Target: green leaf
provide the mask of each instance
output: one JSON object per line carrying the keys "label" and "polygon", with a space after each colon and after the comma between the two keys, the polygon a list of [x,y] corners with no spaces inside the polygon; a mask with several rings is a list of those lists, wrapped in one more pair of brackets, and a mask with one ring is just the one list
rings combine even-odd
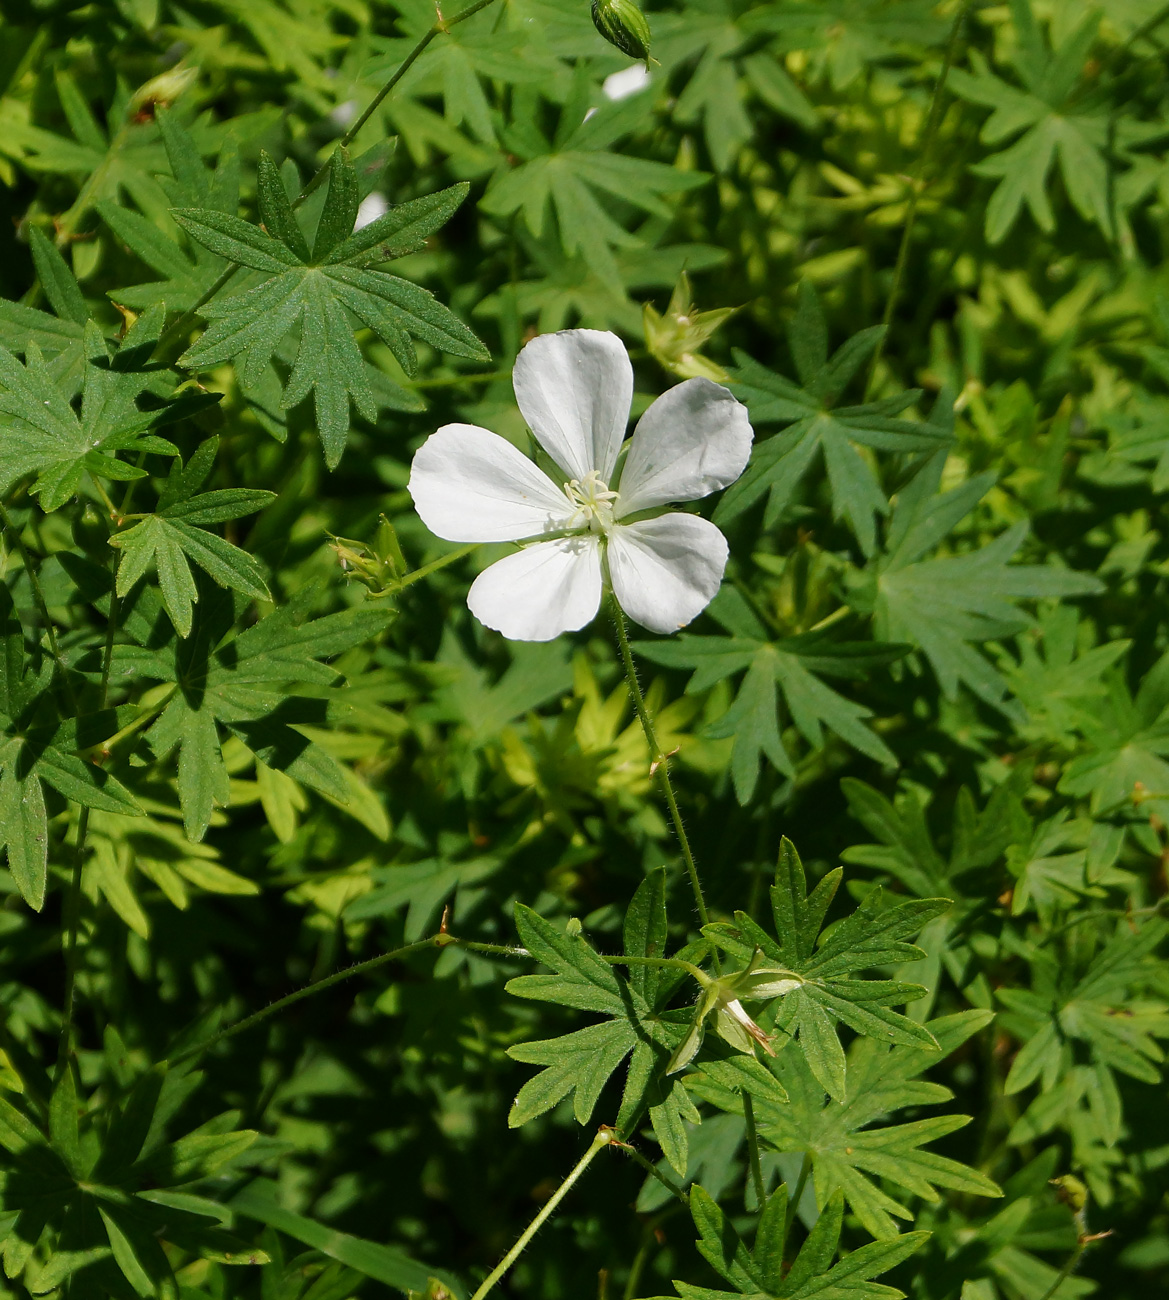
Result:
{"label": "green leaf", "polygon": [[[605,1083],[627,1057],[633,1055],[620,1108],[620,1131],[628,1132],[647,1105],[667,1105],[660,1080],[669,1056],[685,1036],[685,1026],[662,1020],[656,1012],[673,993],[674,982],[636,985],[599,957],[583,937],[561,932],[525,905],[516,904],[516,925],[526,950],[556,974],[520,976],[507,982],[506,991],[518,996],[608,1015],[610,1019],[556,1039],[516,1045],[507,1051],[514,1059],[547,1067],[522,1086],[509,1117],[509,1126],[519,1127],[575,1091],[574,1108],[578,1123],[588,1123]],[[628,956],[643,955],[654,934],[664,936],[661,884],[646,880],[640,888],[625,933],[637,950]],[[679,1148],[676,1128],[668,1127],[668,1139],[676,1156]]]}
{"label": "green leaf", "polygon": [[75,277],[69,269],[60,253],[36,225],[32,225],[29,232],[31,249],[35,268],[46,297],[59,319],[71,321],[84,327],[90,319],[90,313]]}
{"label": "green leaf", "polygon": [[972,167],[974,173],[999,180],[986,208],[985,230],[989,243],[1001,243],[1015,224],[1025,202],[1040,229],[1049,233],[1056,224],[1048,192],[1051,172],[1057,157],[1068,198],[1080,215],[1110,237],[1115,234],[1109,192],[1111,185],[1109,155],[1126,157],[1125,146],[1134,141],[1131,129],[1123,129],[1119,141],[1109,139],[1114,130],[1107,111],[1097,104],[1083,103],[1077,85],[1099,26],[1099,14],[1089,12],[1058,49],[1047,50],[1031,17],[1030,0],[1015,0],[1016,23],[1033,31],[1034,40],[1016,50],[1011,60],[1025,89],[1021,90],[991,72],[980,54],[974,56],[975,75],[953,68],[949,81],[958,96],[995,110],[983,127],[981,139],[995,145],[1018,135],[1016,142]]}
{"label": "green leaf", "polygon": [[747,403],[753,423],[781,422],[790,426],[781,434],[755,443],[747,471],[724,495],[713,516],[716,523],[731,522],[766,495],[769,499],[763,526],[772,527],[792,503],[799,484],[821,456],[828,476],[835,519],[846,519],[866,556],[876,552],[876,516],[889,514],[889,504],[870,463],[856,446],[891,452],[931,451],[953,437],[946,427],[896,418],[920,396],[915,390],[860,406],[837,406],[840,396],[883,337],[880,327],[861,331],[828,358],[824,321],[817,294],[806,281],[801,284],[798,311],[789,328],[790,345],[801,383],[794,384],[736,351],[737,368],[731,373],[738,395]]}
{"label": "green leaf", "polygon": [[296,1240],[368,1277],[404,1291],[427,1292],[429,1278],[435,1276],[460,1300],[466,1295],[466,1289],[457,1277],[446,1271],[418,1262],[396,1248],[379,1244],[343,1233],[282,1207],[279,1203],[276,1184],[269,1179],[255,1179],[231,1199],[230,1207],[234,1212],[274,1227]]}
{"label": "green leaf", "polygon": [[[115,673],[123,664],[151,679],[183,682],[146,735],[160,759],[178,750],[178,789],[188,839],[202,840],[216,805],[225,805],[230,797],[229,777],[221,755],[222,727],[230,728],[250,744],[254,741],[268,766],[293,771],[300,782],[340,799],[347,795],[341,766],[296,727],[327,720],[329,688],[338,682],[338,673],[321,661],[376,637],[393,615],[385,606],[368,604],[307,622],[303,612],[312,588],[304,588],[299,599],[230,637],[234,620],[230,598],[215,589],[202,591],[191,635],[171,646],[165,654],[139,653],[135,647],[117,647],[114,656]],[[295,686],[324,690],[319,700],[296,693]]]}
{"label": "green leaf", "polygon": [[[912,1211],[882,1188],[891,1185],[930,1201],[938,1200],[938,1186],[991,1197],[1002,1193],[987,1176],[954,1160],[920,1149],[970,1122],[966,1116],[946,1115],[904,1123],[887,1123],[887,1117],[898,1109],[935,1104],[953,1099],[949,1089],[917,1077],[940,1058],[911,1046],[890,1046],[859,1037],[849,1050],[848,1089],[840,1099],[825,1098],[822,1085],[812,1072],[811,1062],[798,1052],[782,1051],[769,1066],[788,1097],[781,1103],[762,1090],[754,1092],[756,1121],[761,1140],[776,1151],[803,1153],[811,1160],[818,1204],[823,1208],[841,1196],[871,1234],[884,1240],[896,1236],[895,1218],[912,1219]],[[930,1021],[928,1029],[946,1055],[989,1022],[989,1012],[971,1011]],[[742,1111],[742,1094],[720,1082],[703,1067],[688,1082],[689,1090],[698,1098],[736,1115]]]}
{"label": "green leaf", "polygon": [[121,552],[117,576],[117,595],[124,598],[152,567],[156,570],[166,610],[181,637],[190,636],[198,591],[189,562],[193,560],[221,586],[237,590],[254,599],[271,600],[261,564],[246,551],[195,525],[219,523],[259,511],[276,498],[274,493],[252,489],[235,489],[195,494],[196,487],[207,477],[219,440],[212,439],[202,445],[185,468],[176,460],[156,513],[110,538],[110,544]]}
{"label": "green leaf", "polygon": [[828,1300],[898,1300],[905,1293],[888,1286],[872,1283],[871,1279],[895,1267],[921,1247],[930,1235],[925,1232],[914,1232],[885,1241],[870,1243],[848,1253],[833,1266],[842,1227],[843,1200],[839,1193],[829,1200],[785,1275],[783,1253],[789,1199],[784,1185],[773,1193],[761,1217],[754,1250],[749,1251],[715,1201],[698,1185],[690,1193],[690,1211],[700,1235],[697,1249],[734,1290],[730,1292],[713,1291],[675,1280],[675,1287],[685,1300],[725,1300],[732,1295],[767,1296],[780,1300],[802,1300],[818,1295]]}
{"label": "green leaf", "polygon": [[[260,281],[242,292],[221,292],[202,311],[212,325],[180,360],[187,367],[201,370],[232,360],[244,388],[254,388],[263,377],[275,352],[290,330],[299,329],[299,347],[280,402],[291,409],[312,392],[316,405],[317,425],[329,467],[336,467],[344,450],[350,422],[350,400],[365,420],[376,421],[377,409],[364,362],[350,323],[351,316],[375,332],[410,375],[417,363],[410,335],[453,355],[487,361],[489,353],[467,328],[424,289],[383,271],[366,268],[371,243],[351,240],[356,191],[351,165],[338,152],[330,166],[331,179],[312,255],[272,162],[263,154],[260,171],[261,212],[266,230],[227,213],[204,209],[175,209],[174,218],[196,240],[221,257],[261,273]],[[446,205],[436,204],[434,215],[445,215]],[[411,237],[422,238],[419,226]]]}
{"label": "green leaf", "polygon": [[959,520],[971,511],[992,485],[992,475],[980,475],[937,495],[945,458],[940,452],[930,459],[900,496],[889,526],[885,553],[870,564],[871,595],[858,590],[857,607],[874,608],[876,633],[885,640],[908,642],[922,648],[947,698],[954,698],[962,684],[985,702],[1013,714],[1019,710],[1006,701],[1007,681],[974,647],[980,643],[1015,634],[1033,622],[1016,604],[1019,599],[1060,598],[1097,593],[1103,586],[1095,576],[1050,565],[1010,564],[1029,531],[1024,519],[978,550],[932,558],[925,557]]}
{"label": "green leaf", "polygon": [[34,910],[40,911],[44,903],[47,881],[48,841],[49,837],[44,797],[40,781],[31,775],[19,778],[15,761],[8,761],[0,774],[0,835],[7,850],[8,867],[23,898]]}
{"label": "green leaf", "polygon": [[55,379],[35,343],[29,343],[24,366],[0,347],[0,462],[0,484],[9,487],[25,475],[36,474],[32,490],[45,511],[55,510],[78,489],[85,474],[123,480],[144,476],[144,471],[116,459],[122,451],[151,452],[174,455],[178,449],[152,431],[182,419],[220,400],[215,395],[183,396],[151,409],[140,409],[138,399],[157,381],[149,359],[163,322],[162,308],[141,317],[112,355],[97,326],[90,321],[85,328],[81,411],[76,413],[70,403],[70,392]]}
{"label": "green leaf", "polygon": [[817,944],[817,936],[840,881],[842,869],[829,872],[808,896],[804,868],[793,845],[783,839],[774,887],[770,888],[775,938],[739,910],[733,923],[712,923],[702,933],[731,956],[749,964],[758,952],[766,966],[791,972],[800,978],[800,986],[786,993],[779,1002],[775,1028],[797,1039],[813,1075],[830,1095],[840,1101],[846,1094],[845,1059],[833,1022],[842,1021],[861,1035],[935,1051],[938,1047],[929,1030],[889,1008],[923,995],[920,986],[885,980],[844,979],[850,972],[921,959],[925,952],[904,940],[948,907],[948,899],[927,899],[886,906],[879,887],[871,891],[857,910],[831,927]]}

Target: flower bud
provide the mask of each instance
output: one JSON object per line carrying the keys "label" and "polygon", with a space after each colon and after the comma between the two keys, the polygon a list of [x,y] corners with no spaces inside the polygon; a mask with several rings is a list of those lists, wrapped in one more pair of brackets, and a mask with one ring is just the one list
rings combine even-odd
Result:
{"label": "flower bud", "polygon": [[592,9],[593,22],[601,36],[631,58],[649,60],[651,35],[648,20],[633,0],[593,0]]}

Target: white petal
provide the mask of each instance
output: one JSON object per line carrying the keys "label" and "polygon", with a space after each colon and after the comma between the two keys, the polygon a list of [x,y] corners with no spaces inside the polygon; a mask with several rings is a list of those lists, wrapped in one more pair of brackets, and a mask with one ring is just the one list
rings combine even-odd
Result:
{"label": "white petal", "polygon": [[668,390],[648,408],[638,423],[622,473],[618,508],[619,518],[654,506],[699,499],[734,482],[744,471],[750,454],[753,435],[746,408],[724,387],[704,378],[693,378]]}
{"label": "white petal", "polygon": [[718,593],[729,550],[720,529],[696,516],[677,513],[614,528],[609,535],[608,566],[614,593],[623,610],[638,624],[662,635],[674,632],[694,619]]}
{"label": "white petal", "polygon": [[420,517],[433,534],[450,541],[481,542],[513,541],[536,536],[565,527],[574,509],[566,496],[531,460],[499,435],[473,425],[447,424],[428,438],[414,457],[408,487]]}
{"label": "white petal", "polygon": [[591,621],[598,611],[602,589],[599,540],[594,533],[534,544],[489,566],[473,583],[467,598],[468,607],[479,621],[514,641],[547,641],[566,631],[575,631]]}
{"label": "white petal", "polygon": [[594,470],[608,483],[625,435],[633,391],[633,372],[625,347],[613,333],[581,329],[541,335],[523,347],[514,367],[513,384],[519,408],[535,437],[557,464],[573,478],[583,479]]}

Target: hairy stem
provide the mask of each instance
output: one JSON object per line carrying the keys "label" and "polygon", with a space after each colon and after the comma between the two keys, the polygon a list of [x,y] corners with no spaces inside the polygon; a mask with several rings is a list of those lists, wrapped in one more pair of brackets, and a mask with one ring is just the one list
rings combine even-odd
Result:
{"label": "hairy stem", "polygon": [[479,547],[482,543],[470,543],[451,552],[407,574],[390,584],[386,590],[391,593],[396,592],[467,556]]}
{"label": "hairy stem", "polygon": [[745,1090],[742,1095],[751,1177],[756,1199],[756,1211],[762,1211],[765,1201],[765,1187],[761,1164],[759,1146],[752,1097]]}
{"label": "hairy stem", "polygon": [[953,21],[938,78],[935,83],[921,143],[918,149],[918,158],[912,179],[912,188],[894,270],[893,281],[886,303],[882,324],[886,332],[877,344],[870,364],[866,386],[866,397],[871,394],[903,280],[926,167],[942,117],[944,88],[957,53],[963,25],[972,0],[964,0]]}
{"label": "hairy stem", "polygon": [[685,1206],[689,1207],[689,1197],[687,1192],[640,1152],[630,1145],[622,1142],[616,1144],[623,1152],[646,1172],[660,1183],[677,1199]]}
{"label": "hairy stem", "polygon": [[291,1006],[347,980],[414,953],[436,946],[438,936],[433,936],[356,964],[306,986],[272,1003],[242,1020],[217,1032],[205,1040],[183,1051],[170,1061],[169,1065],[173,1067],[209,1050],[221,1042],[243,1033]]}
{"label": "hairy stem", "polygon": [[474,1293],[472,1300],[482,1300],[507,1273],[534,1236],[555,1211],[560,1203],[586,1170],[600,1150],[609,1145],[612,1139],[611,1130],[602,1129],[595,1137],[587,1150],[505,1256]]}
{"label": "hairy stem", "polygon": [[[347,148],[357,136],[366,123],[384,100],[394,89],[410,68],[435,38],[490,6],[495,0],[478,0],[449,19],[443,19],[440,11],[436,21],[418,41],[386,84],[382,87],[362,114],[353,122],[340,141],[340,147]],[[308,189],[318,184],[324,168],[313,179]]]}
{"label": "hairy stem", "polygon": [[[651,753],[652,770],[665,798],[690,881],[700,922],[704,926],[709,923],[709,916],[697,868],[669,774],[668,757],[662,749],[645,702],[632,654],[624,615],[615,597],[611,597],[611,604],[618,645],[624,668],[628,688]],[[716,969],[718,965],[717,955],[713,955]]]}

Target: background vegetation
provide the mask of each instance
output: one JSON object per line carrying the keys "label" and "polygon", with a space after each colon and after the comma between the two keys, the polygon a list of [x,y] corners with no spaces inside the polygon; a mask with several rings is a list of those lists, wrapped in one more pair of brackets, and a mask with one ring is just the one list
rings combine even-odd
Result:
{"label": "background vegetation", "polygon": [[[2,1293],[302,1299],[476,1288],[585,1152],[597,1123],[619,1123],[635,1154],[604,1148],[501,1285],[540,1299],[666,1295],[672,1282],[753,1294],[877,1298],[873,1271],[920,1300],[1137,1300],[1169,1282],[1169,1130],[1159,1041],[1169,1034],[1164,902],[1169,811],[1169,552],[1162,507],[1169,480],[1169,185],[1165,50],[1169,10],[1153,1],[687,0],[652,7],[649,77],[594,29],[586,0],[498,0],[446,31],[428,0],[5,0],[0,59],[0,486],[3,490],[0,873]],[[754,1072],[711,1034],[683,1088],[654,1075],[619,1120],[624,1065],[583,1102],[595,1053],[568,1057],[576,1106],[527,1044],[592,1026],[605,998],[573,991],[596,952],[618,954],[629,900],[668,899],[670,948],[698,938],[694,905],[606,620],[550,645],[505,644],[464,608],[468,581],[504,548],[457,552],[422,529],[405,488],[412,451],[443,422],[481,423],[527,447],[509,376],[525,339],[574,324],[618,332],[637,366],[635,413],[678,377],[709,375],[748,403],[758,442],[750,469],[714,508],[733,555],[721,595],[684,636],[634,643],[715,920],[763,923],[782,834],[798,845],[811,885],[846,864],[821,948],[801,929],[800,961],[843,951],[843,969],[922,984],[925,994],[866,1022],[860,983],[838,990],[849,1068],[777,999],[754,1010],[787,1046]],[[338,247],[358,203],[402,287],[292,321],[232,295],[300,271],[239,261],[239,217],[285,239]],[[431,943],[321,989],[238,1033],[225,1031],[300,987],[436,934],[511,948],[519,903],[529,951],[563,963],[558,1006],[505,983],[544,969],[525,956]],[[667,1038],[687,1022],[694,987],[662,988]],[[796,1198],[760,1218],[755,1175]],[[785,858],[781,897],[799,901],[798,872]],[[756,1250],[736,1258],[723,1214]],[[828,1277],[841,1211],[843,1271]]]}

